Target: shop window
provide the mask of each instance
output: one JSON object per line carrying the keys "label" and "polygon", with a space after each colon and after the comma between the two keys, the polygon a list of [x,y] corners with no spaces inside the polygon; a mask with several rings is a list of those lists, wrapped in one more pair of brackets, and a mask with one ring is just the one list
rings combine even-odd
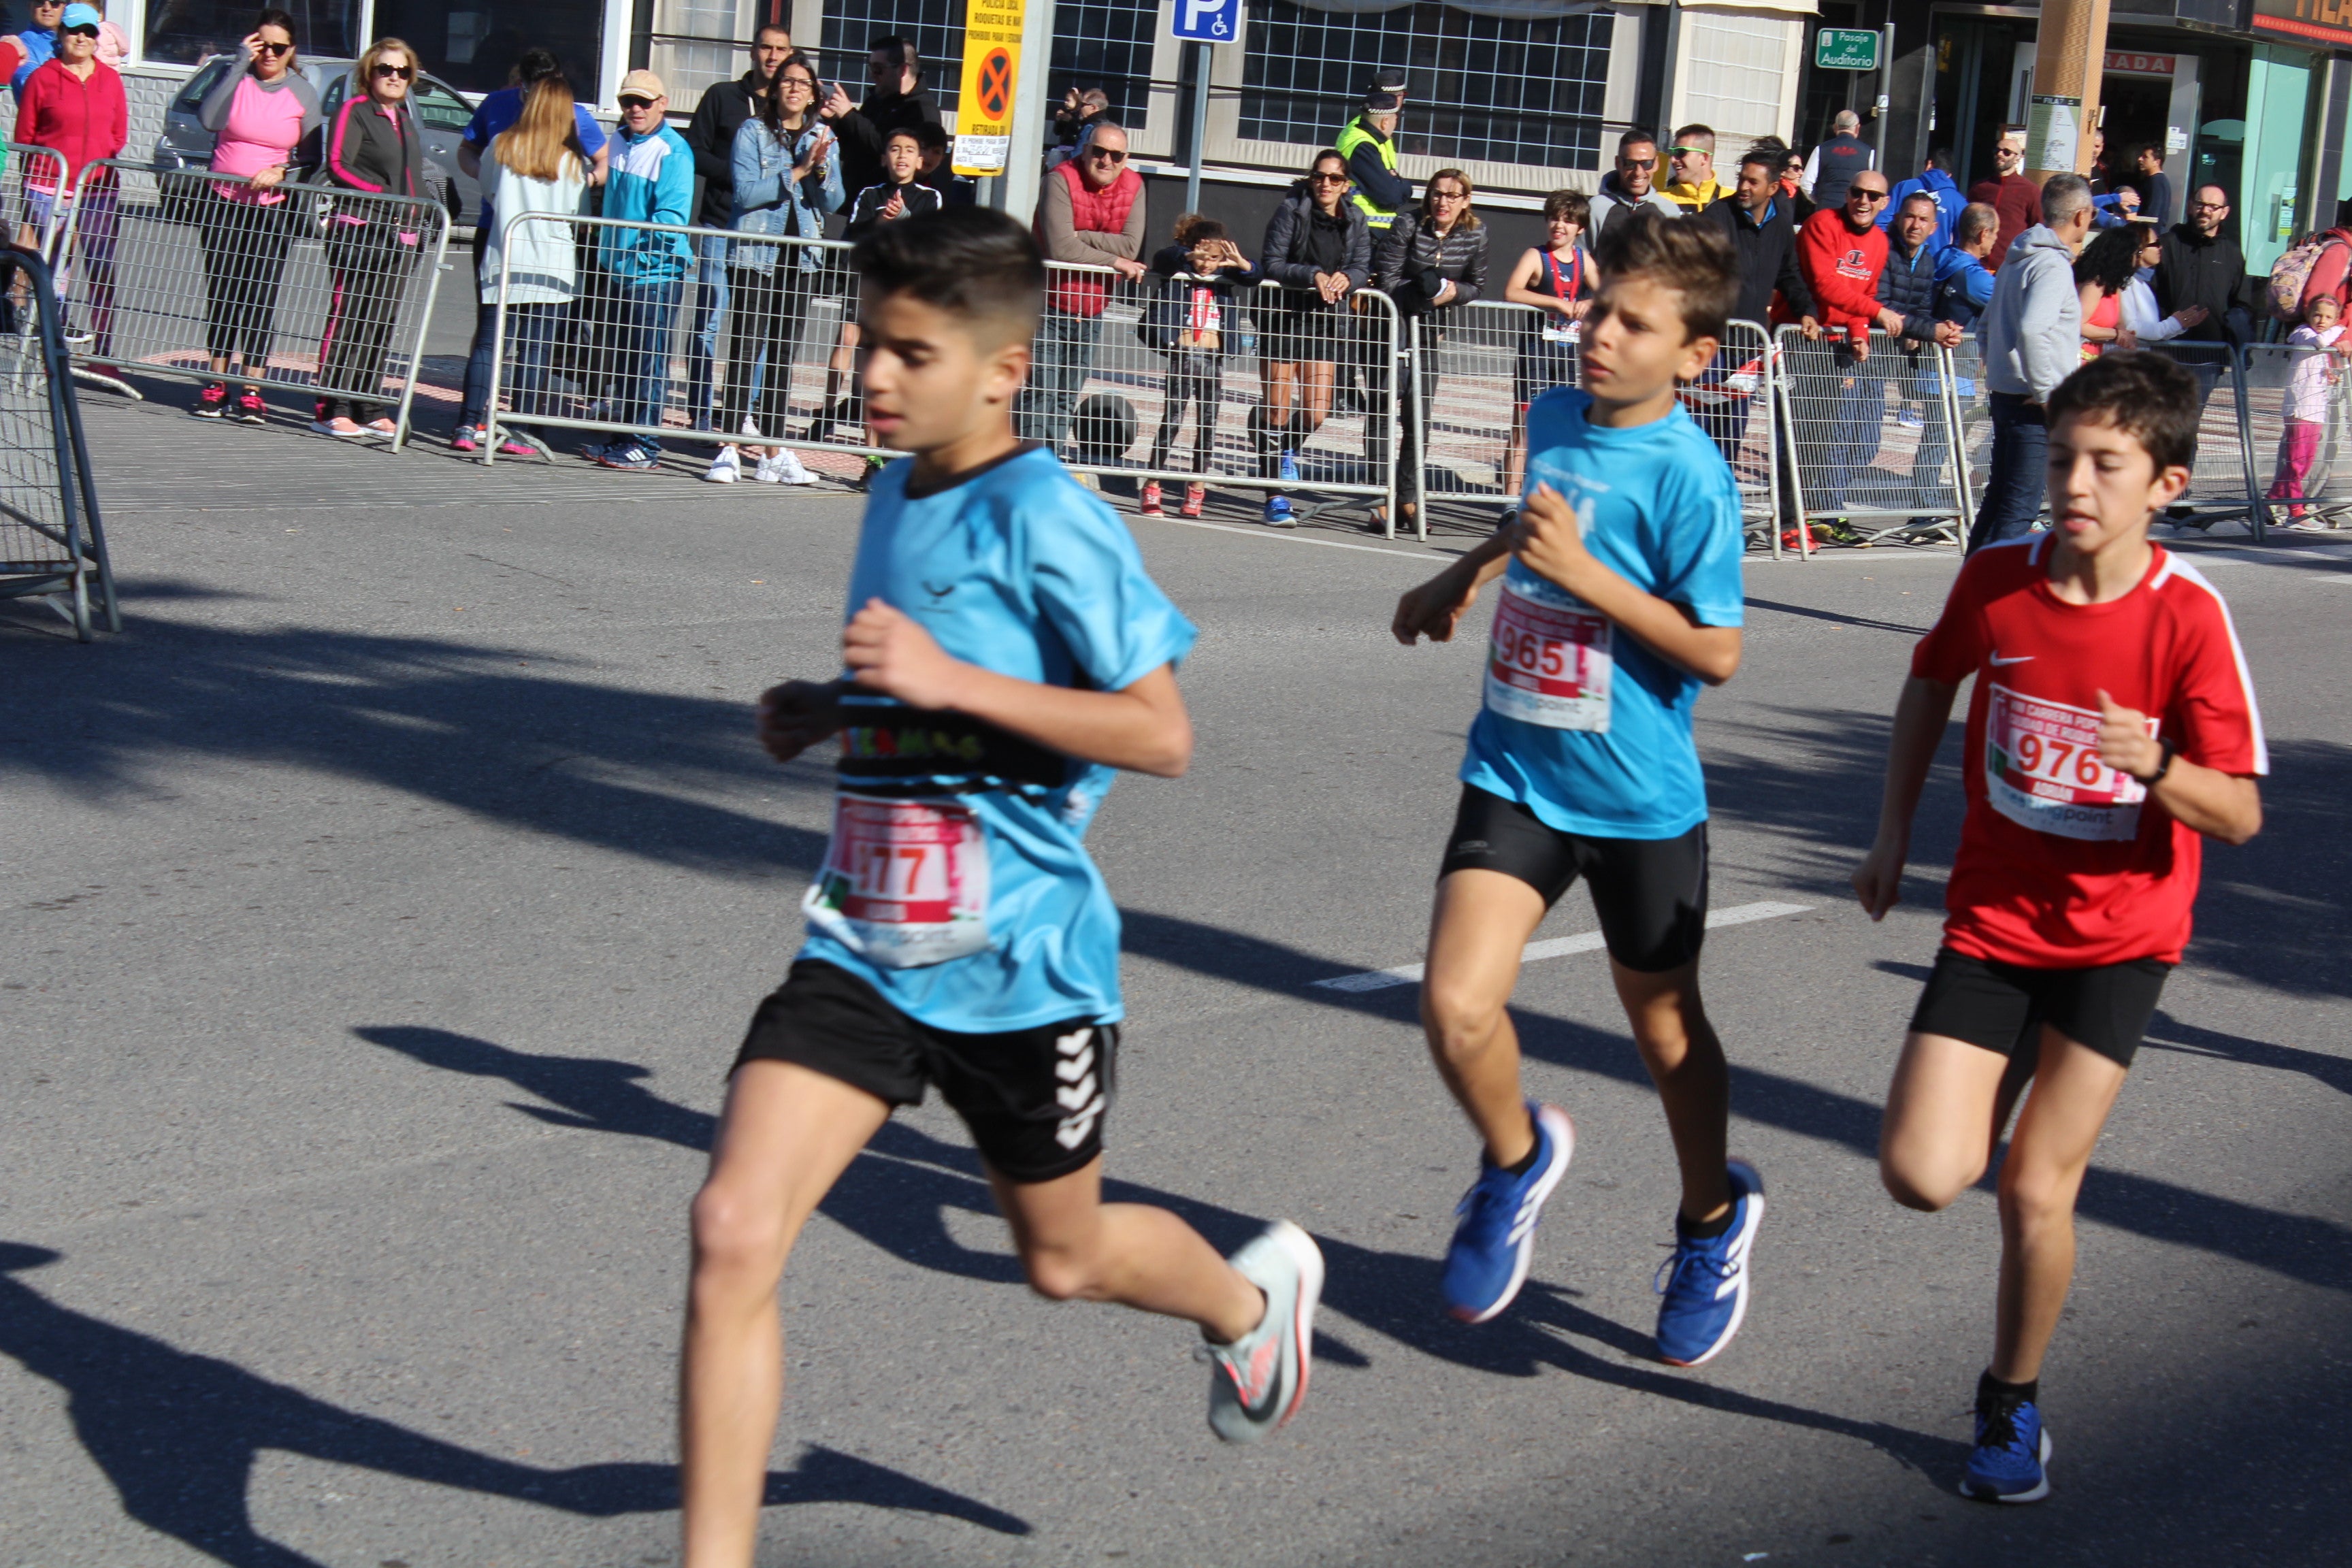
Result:
{"label": "shop window", "polygon": [[873,42],[895,35],[913,41],[922,60],[922,79],[950,128],[961,84],[964,0],[827,0],[822,34],[821,66],[827,80],[839,79],[852,99],[862,99],[869,84],[864,59]]}
{"label": "shop window", "polygon": [[[240,40],[253,30],[257,5],[251,0],[150,0],[142,58],[155,61],[193,64],[210,56],[233,52]],[[347,59],[354,57],[362,8],[361,0],[327,0],[294,9],[299,16],[295,39],[299,55]]]}
{"label": "shop window", "polygon": [[593,103],[603,95],[599,77],[604,10],[603,0],[500,0],[494,8],[488,0],[375,0],[373,16],[376,37],[397,37],[412,44],[428,72],[463,91],[485,93],[508,85],[510,68],[528,47],[545,47],[556,55],[576,100]]}
{"label": "shop window", "polygon": [[1607,12],[1536,17],[1480,15],[1428,0],[1387,12],[1325,11],[1281,0],[1261,0],[1251,7],[1239,132],[1242,138],[1314,146],[1328,144],[1357,106],[1376,68],[1400,66],[1409,76],[1409,100],[1402,129],[1402,151],[1440,158],[1591,169],[1598,166],[1613,17]]}
{"label": "shop window", "polygon": [[740,76],[750,64],[749,46],[763,13],[752,0],[653,0],[646,52],[647,66],[661,77],[668,91],[672,113],[690,113],[708,87]]}

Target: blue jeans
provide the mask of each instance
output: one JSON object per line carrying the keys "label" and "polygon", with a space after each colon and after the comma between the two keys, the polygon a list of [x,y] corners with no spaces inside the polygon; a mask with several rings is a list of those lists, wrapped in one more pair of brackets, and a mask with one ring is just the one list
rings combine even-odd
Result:
{"label": "blue jeans", "polygon": [[[614,289],[615,392],[614,416],[615,423],[660,428],[667,400],[671,339],[684,298],[685,279],[680,277],[655,282],[621,284]],[[649,452],[660,452],[660,439],[648,434],[627,438]]]}
{"label": "blue jeans", "polygon": [[1967,544],[1969,552],[2029,532],[2047,489],[2046,466],[2048,434],[2043,408],[2028,405],[2025,395],[1991,391],[1989,396],[1993,438],[1986,491]]}
{"label": "blue jeans", "polygon": [[1841,511],[1858,504],[1849,495],[1858,471],[1870,468],[1882,447],[1886,391],[1885,377],[1874,370],[1872,361],[1848,366],[1846,381],[1842,388],[1826,464],[1827,495],[1823,503],[1831,510]]}
{"label": "blue jeans", "polygon": [[1035,351],[1028,383],[1015,403],[1016,426],[1023,438],[1042,441],[1049,450],[1058,450],[1070,423],[1101,337],[1102,317],[1084,316],[1049,307],[1045,310],[1035,337]]}
{"label": "blue jeans", "polygon": [[688,353],[688,415],[690,427],[699,430],[711,428],[713,396],[713,364],[730,298],[727,264],[730,240],[704,235],[695,241],[699,257]]}

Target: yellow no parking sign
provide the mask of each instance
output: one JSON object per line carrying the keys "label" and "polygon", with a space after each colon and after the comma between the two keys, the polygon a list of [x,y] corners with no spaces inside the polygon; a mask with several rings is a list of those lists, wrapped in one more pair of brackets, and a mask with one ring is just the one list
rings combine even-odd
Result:
{"label": "yellow no parking sign", "polygon": [[1026,0],[967,0],[961,80],[952,158],[953,173],[975,177],[1003,174],[1008,162]]}

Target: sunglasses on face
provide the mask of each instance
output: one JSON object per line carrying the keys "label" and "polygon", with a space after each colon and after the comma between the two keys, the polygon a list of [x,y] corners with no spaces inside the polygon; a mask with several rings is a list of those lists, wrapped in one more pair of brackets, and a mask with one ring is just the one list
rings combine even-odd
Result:
{"label": "sunglasses on face", "polygon": [[1654,169],[1658,160],[1654,156],[1647,159],[1637,159],[1621,155],[1618,161],[1622,166],[1638,169]]}
{"label": "sunglasses on face", "polygon": [[1311,176],[1313,182],[1318,184],[1343,184],[1349,183],[1349,176],[1344,173],[1318,172]]}
{"label": "sunglasses on face", "polygon": [[1670,156],[1684,157],[1705,153],[1706,149],[1689,146],[1673,146],[1665,150]]}
{"label": "sunglasses on face", "polygon": [[408,66],[394,66],[379,62],[373,68],[373,75],[379,79],[412,80],[415,74],[415,68]]}
{"label": "sunglasses on face", "polygon": [[623,108],[651,109],[656,100],[632,96],[620,98],[618,101]]}
{"label": "sunglasses on face", "polygon": [[1848,203],[1858,202],[1873,205],[1883,203],[1889,199],[1889,193],[1855,188],[1850,191]]}
{"label": "sunglasses on face", "polygon": [[86,26],[67,29],[67,36],[89,38],[94,41],[100,37],[99,28]]}
{"label": "sunglasses on face", "polygon": [[264,41],[257,45],[257,52],[275,57],[288,55],[293,52],[294,45],[290,42],[281,44]]}
{"label": "sunglasses on face", "polygon": [[1097,147],[1088,149],[1086,155],[1090,159],[1105,161],[1116,164],[1125,163],[1129,154],[1125,150],[1114,150]]}

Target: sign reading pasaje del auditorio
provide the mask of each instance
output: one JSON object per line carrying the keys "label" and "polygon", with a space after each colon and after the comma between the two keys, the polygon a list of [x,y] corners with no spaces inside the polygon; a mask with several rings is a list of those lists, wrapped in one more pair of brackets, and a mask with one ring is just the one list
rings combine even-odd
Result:
{"label": "sign reading pasaje del auditorio", "polygon": [[1007,166],[1026,0],[967,0],[961,77],[952,159],[953,173],[970,176],[1001,175]]}

